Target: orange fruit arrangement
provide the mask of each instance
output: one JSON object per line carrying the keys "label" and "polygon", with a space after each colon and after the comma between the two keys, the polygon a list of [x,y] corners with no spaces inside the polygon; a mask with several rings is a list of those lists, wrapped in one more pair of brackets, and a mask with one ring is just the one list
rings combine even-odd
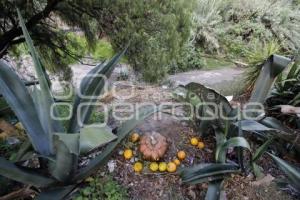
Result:
{"label": "orange fruit arrangement", "polygon": [[204,149],[205,145],[203,142],[199,142],[197,146],[199,149]]}
{"label": "orange fruit arrangement", "polygon": [[164,162],[160,162],[159,165],[159,171],[162,172],[166,171],[167,169],[167,164]]}
{"label": "orange fruit arrangement", "polygon": [[140,162],[136,162],[133,167],[134,171],[137,172],[141,172],[143,169],[143,164]]}
{"label": "orange fruit arrangement", "polygon": [[179,159],[174,159],[173,161],[178,167],[180,164],[181,163]]}
{"label": "orange fruit arrangement", "polygon": [[130,149],[126,149],[123,154],[124,158],[127,160],[131,159],[133,156],[133,151]]}
{"label": "orange fruit arrangement", "polygon": [[185,151],[181,151],[183,150],[179,151],[178,150],[177,156],[179,160],[184,160],[186,158],[186,154]]}
{"label": "orange fruit arrangement", "polygon": [[175,172],[177,168],[177,165],[173,162],[169,162],[167,165],[167,171],[171,173]]}
{"label": "orange fruit arrangement", "polygon": [[190,140],[191,145],[196,146],[197,146],[199,142],[198,138],[194,137],[193,136]]}

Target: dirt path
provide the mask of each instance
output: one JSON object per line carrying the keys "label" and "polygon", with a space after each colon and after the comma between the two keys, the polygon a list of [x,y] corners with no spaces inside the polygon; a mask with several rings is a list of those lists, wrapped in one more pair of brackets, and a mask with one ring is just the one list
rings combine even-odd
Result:
{"label": "dirt path", "polygon": [[[197,70],[186,72],[178,73],[174,75],[169,75],[164,82],[171,83],[172,87],[175,87],[179,85],[183,85],[187,84],[191,82],[195,82],[203,84],[212,88],[218,91],[224,95],[233,95],[238,93],[242,90],[244,85],[243,76],[245,69],[241,68],[222,68],[224,69],[208,70],[210,71],[201,70]],[[73,75],[73,82],[78,88],[78,85],[82,79],[94,66],[82,65],[72,65]],[[128,70],[130,72],[129,77],[130,77],[129,81],[137,82],[137,79],[131,70],[125,65],[120,65],[115,69],[113,74],[111,80],[115,80],[120,76],[122,69]]]}
{"label": "dirt path", "polygon": [[[186,72],[178,73],[174,75],[171,75],[166,79],[172,82],[176,85],[182,84],[184,85],[189,83],[190,82],[195,82],[203,84],[210,86],[212,86],[225,82],[233,82],[237,79],[241,78],[243,74],[244,70],[245,69],[239,68],[222,68],[224,69],[219,69],[206,71],[202,70],[195,70]],[[77,83],[78,82],[93,68],[93,66],[83,65],[78,64],[72,66],[73,76],[73,81]],[[120,66],[115,69],[114,73],[117,74],[120,72]]]}
{"label": "dirt path", "polygon": [[226,68],[222,69],[210,70],[208,71],[198,70],[180,73],[173,75],[169,76],[169,80],[175,82],[176,86],[178,84],[184,84],[184,85],[190,82],[195,82],[211,86],[214,85],[221,83],[225,81],[233,81],[238,78],[242,76],[244,69],[240,68]]}

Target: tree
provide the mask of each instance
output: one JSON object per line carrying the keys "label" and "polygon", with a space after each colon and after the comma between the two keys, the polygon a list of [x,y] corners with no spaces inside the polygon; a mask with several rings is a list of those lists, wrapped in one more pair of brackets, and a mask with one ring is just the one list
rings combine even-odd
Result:
{"label": "tree", "polygon": [[[76,50],[80,48],[78,43],[71,38],[67,37],[67,33],[59,28],[61,21],[69,27],[78,28],[83,32],[88,44],[89,48],[93,49],[96,40],[98,36],[105,36],[110,39],[114,48],[119,51],[130,41],[132,41],[127,54],[129,63],[137,70],[143,73],[147,80],[152,81],[163,77],[166,73],[173,60],[177,61],[180,48],[189,37],[190,27],[190,13],[192,3],[181,0],[150,0],[146,1],[136,0],[109,1],[105,0],[20,0],[16,1],[8,0],[2,0],[0,3],[0,9],[4,11],[0,16],[0,58],[4,56],[8,51],[12,51],[15,45],[24,42],[17,18],[16,7],[19,7],[25,19],[28,28],[33,39],[41,54],[47,69],[52,72],[64,72],[65,78],[69,78],[68,60],[81,58]],[[59,68],[52,67],[59,66]]]}
{"label": "tree", "polygon": [[71,27],[79,27],[83,32],[91,48],[96,38],[96,31],[93,31],[89,18],[86,11],[79,9],[86,1],[76,1],[44,0],[20,0],[18,1],[4,0],[0,2],[0,8],[3,12],[0,16],[0,59],[9,52],[14,50],[17,45],[25,41],[18,23],[16,8],[19,7],[21,13],[25,20],[28,28],[36,46],[40,53],[45,67],[51,72],[59,73],[64,79],[70,79],[71,77],[70,69],[68,66],[70,58],[78,60],[81,56],[73,49],[80,49],[77,42],[71,38],[67,36],[67,32],[63,31],[59,29],[59,24],[61,21]]}
{"label": "tree", "polygon": [[[170,69],[171,65],[177,64],[180,57],[180,52],[183,46],[187,41],[190,35],[191,25],[191,17],[190,13],[192,13],[193,1],[175,0],[162,0],[158,1],[152,0],[148,1],[134,0],[112,1],[106,0],[102,5],[102,14],[109,19],[102,21],[106,24],[100,24],[104,31],[109,36],[114,47],[117,49],[123,46],[126,42],[130,41],[130,46],[127,53],[128,59],[134,68],[136,70],[142,73],[144,78],[148,81],[156,81],[162,79]],[[108,20],[113,21],[108,26],[107,23]],[[114,4],[113,8],[110,4]]]}

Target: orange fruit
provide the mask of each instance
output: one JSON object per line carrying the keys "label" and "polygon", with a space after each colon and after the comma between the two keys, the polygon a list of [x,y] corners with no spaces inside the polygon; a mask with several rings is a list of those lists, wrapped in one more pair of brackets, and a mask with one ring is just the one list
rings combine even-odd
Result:
{"label": "orange fruit", "polygon": [[132,158],[133,156],[133,151],[129,149],[126,149],[123,154],[124,158],[128,160]]}
{"label": "orange fruit", "polygon": [[199,149],[203,149],[205,146],[206,145],[202,142],[200,142],[199,141],[198,146]]}
{"label": "orange fruit", "polygon": [[135,172],[141,172],[143,168],[143,164],[140,162],[136,162],[133,167]]}
{"label": "orange fruit", "polygon": [[169,162],[167,165],[167,171],[171,173],[176,171],[177,167],[175,163],[173,162]]}
{"label": "orange fruit", "polygon": [[167,169],[167,164],[164,162],[160,162],[159,165],[159,171],[162,172],[166,171]]}
{"label": "orange fruit", "polygon": [[131,142],[133,142],[133,143],[138,141],[140,136],[139,135],[138,133],[133,133],[131,136]]}
{"label": "orange fruit", "polygon": [[179,159],[174,159],[173,161],[178,167],[180,164],[181,163]]}
{"label": "orange fruit", "polygon": [[192,144],[190,145],[197,146],[199,142],[198,138],[195,137],[191,138],[190,142]]}
{"label": "orange fruit", "polygon": [[179,151],[177,154],[178,159],[183,160],[186,158],[186,154],[185,151]]}
{"label": "orange fruit", "polygon": [[158,163],[154,162],[152,162],[149,167],[151,171],[156,172],[159,168],[159,167]]}

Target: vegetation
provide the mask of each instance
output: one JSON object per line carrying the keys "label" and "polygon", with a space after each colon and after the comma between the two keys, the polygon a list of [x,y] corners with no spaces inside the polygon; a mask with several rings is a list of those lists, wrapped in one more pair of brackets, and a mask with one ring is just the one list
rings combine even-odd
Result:
{"label": "vegetation", "polygon": [[252,0],[248,1],[244,0],[240,0],[236,1],[232,0],[227,1],[217,0],[212,1],[204,0],[199,0],[197,8],[194,17],[195,30],[193,34],[197,44],[202,47],[206,52],[223,53],[229,56],[237,58],[245,56],[243,50],[248,48],[257,42],[261,43],[263,42],[278,41],[281,48],[291,54],[297,53],[299,49],[299,43],[300,39],[299,30],[299,26],[294,24],[299,24],[300,17],[299,12],[300,7],[298,3],[291,0],[287,1],[283,0],[262,0],[264,1]]}
{"label": "vegetation", "polygon": [[300,120],[296,113],[291,112],[289,113],[282,113],[282,106],[286,106],[299,107],[300,105],[300,72],[299,61],[298,60],[292,65],[291,65],[287,73],[288,74],[282,73],[281,75],[277,80],[271,93],[271,94],[266,101],[267,111],[269,115],[274,117],[282,121],[291,127],[298,129],[300,128]]}
{"label": "vegetation", "polygon": [[[111,41],[114,48],[118,49],[129,41],[130,41],[130,45],[126,55],[127,55],[129,63],[133,66],[134,69],[142,73],[145,80],[151,82],[160,80],[169,72],[171,65],[176,63],[185,57],[180,57],[181,50],[190,35],[190,13],[193,5],[193,1],[188,2],[180,0],[170,1],[147,1],[145,2],[137,0],[127,0],[123,1],[117,1],[111,10],[111,1],[104,1],[102,7],[105,12],[102,14],[116,23],[109,25],[101,24],[107,34],[112,33],[116,34],[110,34]],[[118,29],[118,33],[114,31]]]}
{"label": "vegetation", "polygon": [[[269,175],[274,177],[279,187],[287,189],[289,194],[300,195],[300,176],[299,169],[300,139],[299,135],[300,125],[300,0],[166,0],[162,1],[152,0],[100,0],[30,0],[5,0],[0,3],[0,71],[0,155],[0,195],[5,194],[4,199],[32,198],[41,199],[100,199],[115,200],[149,198],[204,199],[203,189],[207,188],[205,200],[232,199],[224,195],[231,187],[231,180],[240,185],[243,191],[250,187],[255,190],[254,184],[262,184]],[[137,81],[129,84],[122,81],[113,85],[119,87],[115,91],[121,94],[116,98],[111,90],[106,96],[106,81],[101,75],[109,78],[118,62],[125,62],[147,81],[155,83],[165,78],[168,73],[176,73],[191,70],[210,70],[238,66],[245,71],[244,79],[239,78],[214,84],[212,89],[203,84],[191,82],[174,90],[174,98],[184,103],[179,105],[170,98],[172,84],[167,81],[168,87],[157,85],[149,87]],[[58,80],[69,80],[73,77],[69,64],[83,63],[88,59],[101,60],[81,81],[79,87],[69,99],[61,99],[51,91],[51,80],[47,73],[53,73]],[[31,55],[36,81],[31,87],[16,72],[10,61],[20,59],[24,54]],[[127,68],[121,66],[116,80],[128,80],[131,75]],[[147,120],[145,125],[131,132],[142,120],[161,109],[163,114]],[[94,104],[109,102],[108,113],[96,110]],[[116,115],[135,117],[127,121],[120,120]],[[115,106],[128,104],[135,106],[119,110]],[[110,126],[98,126],[108,118]],[[156,105],[149,110],[146,102]],[[23,133],[20,138],[14,128]],[[253,199],[242,192],[243,198]],[[134,93],[129,99],[122,97]],[[158,124],[153,121],[162,116]],[[193,187],[188,184],[205,184]],[[22,141],[11,146],[12,141]],[[171,113],[173,118],[164,116]],[[13,122],[5,122],[13,117]],[[104,99],[98,99],[104,93]],[[165,107],[165,102],[172,104]],[[96,98],[85,98],[90,95]]]}
{"label": "vegetation", "polygon": [[88,178],[87,181],[89,182],[87,186],[81,189],[80,189],[79,193],[81,193],[74,199],[77,200],[93,199],[114,200],[124,200],[128,199],[127,193],[126,189],[121,186],[115,181],[110,177],[100,178],[101,177],[97,177],[93,178]]}
{"label": "vegetation", "polygon": [[[87,127],[79,124],[81,119],[83,124],[89,120],[92,109],[91,103],[95,101],[94,99],[82,99],[77,93],[73,106],[73,114],[66,133],[60,122],[53,119],[49,113],[53,109],[54,116],[56,112],[55,107],[51,109],[52,105],[55,105],[45,74],[38,56],[20,13],[18,9],[20,22],[28,47],[33,58],[37,75],[41,89],[35,87],[31,93],[27,90],[22,82],[6,63],[0,61],[0,76],[1,86],[0,91],[23,125],[26,130],[31,145],[24,145],[16,157],[16,161],[21,161],[32,145],[33,149],[38,153],[39,166],[39,170],[33,172],[29,167],[21,168],[15,164],[8,161],[4,158],[0,157],[0,174],[5,177],[40,188],[45,188],[39,198],[53,198],[60,199],[67,195],[75,188],[77,183],[86,178],[96,169],[103,164],[110,155],[112,151],[123,138],[136,125],[137,121],[130,121],[124,124],[117,130],[118,138],[106,127],[99,128]],[[104,86],[104,81],[102,77],[87,77],[82,80],[80,88],[81,94],[99,96]],[[86,166],[80,169],[77,168],[79,156],[101,145],[106,144],[116,139],[116,140],[108,145],[101,154],[97,156]],[[107,63],[105,62],[96,66],[89,74],[100,74],[108,77],[112,72],[113,68],[126,50],[124,50]],[[81,102],[87,103],[80,116],[77,113],[77,109]],[[62,187],[56,188],[57,193],[51,191],[51,187],[55,186],[58,182],[62,183]],[[148,116],[151,112],[142,112],[138,119]],[[97,137],[100,132],[103,137]],[[45,175],[46,170],[50,176]]]}
{"label": "vegetation", "polygon": [[[261,171],[255,162],[258,160],[267,149],[270,144],[274,142],[274,138],[278,138],[282,139],[290,135],[290,131],[281,122],[270,117],[257,120],[257,121],[246,119],[242,116],[236,114],[242,112],[237,109],[233,109],[225,97],[219,94],[215,91],[200,84],[190,83],[179,91],[175,91],[175,96],[191,103],[195,106],[195,114],[198,120],[194,123],[197,127],[200,134],[208,133],[212,128],[216,139],[216,149],[215,158],[217,163],[213,164],[198,164],[191,168],[186,168],[181,171],[183,182],[194,184],[209,182],[208,190],[206,195],[206,199],[219,199],[221,194],[223,180],[231,174],[251,169],[256,176],[261,176]],[[251,97],[249,102],[257,102],[264,103],[268,94],[275,79],[290,62],[288,59],[281,57],[275,58],[274,54],[263,66],[264,70],[260,71],[261,77],[256,83]],[[291,166],[282,160],[273,155],[271,156],[285,173],[287,173],[295,188],[300,187],[294,184],[299,180],[300,174]],[[263,137],[266,141],[254,154],[243,134],[244,131],[250,132],[260,138]],[[239,165],[228,163],[226,157],[228,148],[235,148],[236,154],[236,161]],[[251,155],[251,159],[249,165],[245,165],[243,149],[247,149]],[[213,113],[218,113],[215,119],[210,120],[199,118],[200,117],[210,116]],[[297,139],[297,133],[290,140],[284,139],[287,143],[294,144]],[[201,102],[210,103],[215,103],[220,106],[216,108],[207,104],[201,104]],[[278,130],[278,134],[274,132],[270,135],[266,134],[266,131],[270,131],[274,129]],[[250,115],[254,117],[261,114],[251,111]],[[215,98],[208,98],[210,94],[214,94]],[[221,112],[222,114],[229,119],[219,116]],[[290,71],[297,71],[295,67]],[[296,150],[300,147],[295,147]]]}
{"label": "vegetation", "polygon": [[[164,77],[166,73],[170,71],[170,66],[177,63],[181,59],[179,56],[182,47],[190,36],[190,13],[194,3],[181,0],[170,1],[170,0],[161,2],[155,1],[150,1],[142,2],[138,0],[130,1],[117,1],[113,3],[107,0],[97,1],[45,1],[22,1],[15,3],[7,0],[0,3],[0,9],[6,11],[3,16],[1,21],[0,40],[0,56],[2,57],[9,51],[13,51],[13,46],[24,41],[17,23],[18,19],[15,11],[18,4],[22,14],[25,18],[26,24],[44,61],[45,66],[50,72],[63,73],[62,77],[70,79],[70,70],[67,66],[75,59],[76,61],[84,55],[86,48],[82,48],[82,39],[74,38],[72,34],[67,33],[68,28],[80,29],[81,35],[85,37],[86,43],[90,49],[97,48],[101,50],[100,45],[109,55],[112,54],[109,47],[96,42],[98,36],[103,36],[109,39],[115,51],[120,51],[130,40],[131,42],[127,52],[128,62],[138,71],[142,73],[146,81],[157,81]],[[97,58],[103,58],[97,49],[92,55]]]}
{"label": "vegetation", "polygon": [[248,67],[247,65],[247,70],[245,79],[246,83],[246,91],[250,91],[251,92],[264,64],[270,56],[274,54],[278,54],[280,51],[280,46],[277,41],[271,41],[269,42],[257,43],[257,42],[250,48],[246,50],[245,49],[245,53],[247,61]]}

